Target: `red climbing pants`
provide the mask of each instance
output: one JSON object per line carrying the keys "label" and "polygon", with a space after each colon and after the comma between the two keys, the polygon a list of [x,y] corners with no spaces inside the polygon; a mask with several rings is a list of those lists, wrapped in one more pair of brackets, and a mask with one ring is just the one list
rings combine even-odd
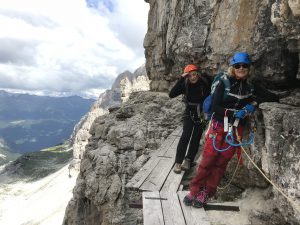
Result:
{"label": "red climbing pants", "polygon": [[[213,196],[216,192],[218,186],[225,172],[228,163],[237,150],[238,158],[242,157],[241,156],[241,151],[239,147],[230,147],[227,151],[221,152],[216,151],[213,146],[213,135],[216,135],[216,141],[215,141],[217,149],[223,149],[229,146],[226,142],[225,139],[227,133],[224,132],[223,124],[217,122],[213,120],[205,137],[205,143],[204,150],[202,154],[202,158],[200,163],[196,174],[192,180],[190,184],[190,190],[191,194],[195,196],[199,192],[201,187],[207,187],[209,192],[209,197]],[[238,131],[239,136],[241,136],[243,131],[243,127],[239,126]],[[233,130],[235,140],[237,139],[235,134],[235,130]]]}

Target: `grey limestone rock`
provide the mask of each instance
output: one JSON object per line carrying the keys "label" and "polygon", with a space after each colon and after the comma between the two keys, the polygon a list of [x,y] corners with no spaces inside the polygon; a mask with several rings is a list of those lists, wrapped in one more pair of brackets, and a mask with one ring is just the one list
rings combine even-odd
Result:
{"label": "grey limestone rock", "polygon": [[151,90],[168,90],[177,77],[183,72],[183,68],[186,64],[194,63],[200,66],[202,70],[211,75],[227,68],[230,57],[235,51],[246,51],[250,53],[255,67],[255,73],[254,78],[263,84],[271,87],[299,85],[299,62],[300,44],[299,1],[289,0],[272,1],[268,0],[241,1],[237,0],[228,1],[193,0],[189,1],[171,0],[173,1],[149,0],[150,7],[147,33],[144,42],[147,72],[151,80]]}
{"label": "grey limestone rock", "polygon": [[[118,76],[113,84],[111,89],[106,91],[100,95],[96,102],[92,106],[90,111],[85,115],[75,127],[73,133],[71,137],[71,144],[73,148],[73,158],[72,167],[79,169],[81,159],[82,159],[84,151],[90,137],[89,131],[92,124],[96,118],[114,110],[119,109],[120,103],[127,101],[131,93],[139,91],[149,91],[149,80],[145,70],[145,66],[141,66],[133,73],[126,71]],[[128,118],[132,116],[131,108],[122,108],[118,113],[117,117],[122,118]]]}
{"label": "grey limestone rock", "polygon": [[[177,126],[181,124],[181,116],[184,106],[179,98],[171,99],[164,93],[142,92],[137,92],[132,94],[127,102],[121,105],[120,109],[108,114],[96,118],[90,129],[91,136],[87,145],[81,161],[80,173],[77,179],[77,183],[74,189],[73,197],[66,210],[64,224],[119,224],[125,225],[140,224],[141,220],[141,210],[132,209],[127,205],[130,201],[139,199],[141,196],[126,191],[125,186],[134,173],[140,169],[152,153]],[[126,109],[132,108],[130,117],[120,118],[116,116]]]}
{"label": "grey limestone rock", "polygon": [[[260,107],[263,111],[265,130],[265,146],[266,148],[262,156],[263,167],[269,175],[272,180],[283,192],[287,194],[298,207],[299,211],[300,201],[298,193],[300,192],[300,178],[299,180],[300,169],[300,108],[277,103],[263,103]],[[283,215],[285,215],[286,219],[292,222],[291,224],[299,224],[300,218],[300,214],[295,206],[296,205],[291,204],[274,188],[275,198],[279,209]]]}

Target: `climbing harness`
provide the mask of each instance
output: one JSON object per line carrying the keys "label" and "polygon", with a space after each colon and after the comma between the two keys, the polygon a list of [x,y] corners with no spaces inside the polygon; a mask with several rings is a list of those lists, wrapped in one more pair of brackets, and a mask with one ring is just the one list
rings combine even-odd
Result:
{"label": "climbing harness", "polygon": [[191,106],[197,107],[196,108],[196,115],[194,112],[193,114],[191,110],[189,110],[189,114],[191,119],[195,124],[197,123],[201,123],[200,119],[201,113],[200,109],[200,105],[199,103],[195,103],[187,102],[186,105]]}
{"label": "climbing harness", "polygon": [[[239,118],[234,121],[233,127],[230,123],[228,126],[228,131],[225,137],[225,140],[228,145],[227,147],[223,149],[219,149],[216,145],[216,140],[217,134],[211,134],[211,136],[209,136],[213,138],[213,146],[215,150],[219,152],[223,152],[228,150],[232,147],[239,147],[253,144],[254,140],[254,132],[251,131],[249,135],[250,136],[248,141],[247,141],[236,143],[235,142],[234,136],[232,131],[234,128],[237,132],[237,127],[239,122]],[[227,126],[225,122],[224,125],[224,131],[227,131]],[[224,120],[225,121],[227,119],[224,119]],[[226,118],[228,117],[224,117]]]}
{"label": "climbing harness", "polygon": [[249,141],[242,142],[236,143],[234,143],[234,139],[233,134],[232,132],[228,132],[225,138],[226,141],[230,146],[237,147],[248,145],[249,145],[253,144],[254,140],[254,133],[252,132],[250,132],[249,137],[250,135]]}
{"label": "climbing harness", "polygon": [[219,149],[216,145],[216,135],[214,135],[212,136],[213,140],[213,146],[216,151],[220,152],[224,152],[228,150],[232,147],[230,144],[225,148],[223,149]]}

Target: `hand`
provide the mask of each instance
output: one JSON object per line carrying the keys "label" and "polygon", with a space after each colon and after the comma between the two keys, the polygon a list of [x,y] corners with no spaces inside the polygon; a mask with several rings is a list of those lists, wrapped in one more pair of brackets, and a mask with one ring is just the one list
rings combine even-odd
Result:
{"label": "hand", "polygon": [[190,73],[184,73],[180,76],[185,77]]}
{"label": "hand", "polygon": [[244,109],[242,109],[238,111],[234,114],[235,117],[241,119],[245,118],[246,114],[246,110]]}
{"label": "hand", "polygon": [[246,112],[251,114],[252,113],[255,111],[255,106],[251,105],[253,104],[248,104],[243,108],[247,111]]}

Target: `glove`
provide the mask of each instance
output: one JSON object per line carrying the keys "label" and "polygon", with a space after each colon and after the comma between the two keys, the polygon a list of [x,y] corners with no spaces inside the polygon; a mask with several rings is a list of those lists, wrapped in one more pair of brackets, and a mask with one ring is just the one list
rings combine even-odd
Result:
{"label": "glove", "polygon": [[240,109],[242,110],[237,111],[234,116],[237,118],[241,119],[245,118],[246,114],[246,110],[244,109]]}
{"label": "glove", "polygon": [[255,106],[251,105],[253,104],[248,104],[243,108],[247,111],[246,112],[251,114],[252,113],[255,111]]}

